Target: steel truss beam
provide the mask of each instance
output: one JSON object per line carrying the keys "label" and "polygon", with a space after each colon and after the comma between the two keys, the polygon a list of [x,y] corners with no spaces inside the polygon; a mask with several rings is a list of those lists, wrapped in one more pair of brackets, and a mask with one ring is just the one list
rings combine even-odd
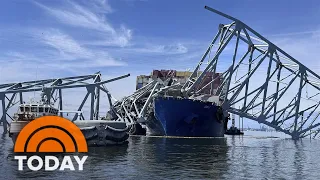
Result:
{"label": "steel truss beam", "polygon": [[[86,88],[87,92],[82,102],[77,110],[77,112],[83,111],[83,107],[87,100],[90,94],[90,119],[98,119],[99,115],[100,101],[101,91],[107,93],[108,101],[111,108],[112,106],[111,95],[105,86],[105,84],[128,77],[130,74],[125,75],[102,81],[100,72],[90,75],[68,77],[62,78],[31,81],[22,82],[18,83],[9,83],[0,85],[0,98],[2,105],[2,110],[1,121],[3,125],[4,133],[6,133],[8,124],[7,117],[12,119],[8,112],[9,109],[16,104],[20,104],[24,103],[23,98],[23,94],[29,92],[43,92],[42,101],[53,104],[58,101],[59,109],[61,111],[63,111],[63,89]],[[76,113],[72,119],[72,120],[76,120],[80,114]],[[83,113],[80,118],[84,119]],[[17,101],[17,94],[19,98]],[[55,98],[54,94],[57,94]],[[62,117],[62,112],[60,114]]]}
{"label": "steel truss beam", "polygon": [[180,90],[182,86],[179,82],[173,81],[171,85],[169,85],[170,78],[164,81],[158,78],[153,80],[146,85],[141,88],[137,90],[131,95],[126,97],[121,100],[114,103],[112,109],[114,112],[114,119],[117,120],[126,122],[129,125],[137,123],[145,123],[152,117],[153,107],[153,101],[154,97],[160,96],[171,95],[177,96],[181,95]]}
{"label": "steel truss beam", "polygon": [[[271,42],[244,23],[237,19],[212,8],[205,6],[206,9],[232,21],[230,24],[224,25],[220,24],[218,32],[209,46],[192,75],[182,89],[182,93],[186,96],[191,96],[197,86],[203,79],[206,73],[211,71],[215,72],[220,71],[225,75],[224,80],[218,89],[215,95],[220,96],[223,108],[227,111],[238,115],[264,124],[289,135],[294,139],[298,139],[311,135],[317,136],[320,132],[319,128],[320,124],[318,118],[320,114],[319,106],[320,102],[318,96],[320,93],[320,76],[308,68]],[[206,67],[202,67],[204,61],[210,57],[210,53],[214,54]],[[197,73],[203,68],[202,72],[197,78]]]}

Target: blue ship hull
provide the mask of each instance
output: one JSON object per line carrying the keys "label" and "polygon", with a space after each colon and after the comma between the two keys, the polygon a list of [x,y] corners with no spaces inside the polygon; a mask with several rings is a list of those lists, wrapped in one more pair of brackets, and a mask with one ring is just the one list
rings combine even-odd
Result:
{"label": "blue ship hull", "polygon": [[196,100],[186,99],[180,99],[169,97],[158,97],[154,99],[154,117],[155,121],[153,123],[149,123],[149,127],[154,130],[160,135],[173,136],[196,137],[224,137],[224,119],[220,112],[217,112],[220,107],[210,102],[205,102]]}

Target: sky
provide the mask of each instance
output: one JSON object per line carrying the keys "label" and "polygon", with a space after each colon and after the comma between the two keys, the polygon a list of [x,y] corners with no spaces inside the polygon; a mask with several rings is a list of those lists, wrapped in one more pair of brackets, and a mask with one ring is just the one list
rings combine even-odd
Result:
{"label": "sky", "polygon": [[153,69],[159,69],[192,70],[200,59],[218,29],[218,25],[225,22],[225,19],[203,8],[206,5],[238,18],[269,39],[315,72],[320,73],[320,64],[317,54],[320,44],[320,2],[315,0],[305,1],[274,0],[264,1],[245,0],[239,1],[187,0],[93,0],[89,1],[81,0],[53,0],[49,1],[41,0],[8,0],[1,1],[0,12],[0,83],[16,82],[20,81],[92,74],[99,71],[102,73],[102,80],[130,73],[130,77],[106,85],[117,99],[127,95],[135,91],[136,75],[150,74]]}

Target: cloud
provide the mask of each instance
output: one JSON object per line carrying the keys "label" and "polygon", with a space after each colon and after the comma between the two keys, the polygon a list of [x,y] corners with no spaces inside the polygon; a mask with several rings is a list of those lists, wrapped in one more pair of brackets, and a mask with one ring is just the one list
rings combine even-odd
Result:
{"label": "cloud", "polygon": [[43,9],[48,13],[53,16],[58,20],[63,23],[74,26],[82,27],[87,28],[108,32],[113,34],[115,31],[113,27],[108,23],[106,21],[103,17],[99,17],[91,11],[90,10],[85,8],[74,2],[68,1],[68,4],[72,5],[70,6],[72,7],[61,9],[63,8],[57,8],[49,7],[45,5],[35,1],[35,4],[42,8]]}
{"label": "cloud", "polygon": [[118,61],[113,58],[108,52],[95,48],[90,49],[85,47],[81,45],[71,37],[67,35],[56,29],[51,29],[46,31],[43,34],[39,35],[39,33],[35,33],[35,38],[38,38],[40,43],[41,42],[60,52],[60,56],[56,58],[60,60],[73,61],[71,62],[64,62],[63,65],[73,67],[94,67],[117,66],[123,66],[127,64],[124,62]]}
{"label": "cloud", "polygon": [[[44,79],[54,75],[67,73],[78,74],[83,69],[93,68],[98,69],[114,66],[125,66],[128,64],[120,59],[116,59],[103,49],[93,48],[87,48],[71,37],[57,29],[42,29],[41,32],[38,30],[34,30],[27,32],[32,37],[28,42],[38,47],[36,51],[34,47],[26,47],[21,51],[11,49],[0,57],[0,62],[7,62],[6,69],[9,69],[9,75],[15,67],[18,71],[10,78],[6,78],[6,80],[15,81],[25,79],[19,75],[25,72],[36,72],[38,67]],[[35,77],[34,75],[30,76],[25,76],[31,79]]]}
{"label": "cloud", "polygon": [[87,2],[85,6],[81,6],[81,5],[72,1],[67,1],[69,6],[57,8],[51,7],[45,5],[35,1],[34,3],[40,7],[44,10],[49,14],[54,17],[59,21],[65,24],[70,26],[77,27],[94,30],[103,33],[104,41],[107,41],[105,45],[113,45],[123,47],[128,45],[132,37],[132,30],[128,29],[122,24],[118,30],[110,23],[109,23],[105,17],[105,14],[113,12],[112,8],[110,6],[107,1],[100,1],[96,0],[94,1]]}
{"label": "cloud", "polygon": [[70,60],[73,60],[77,58],[90,58],[93,54],[88,50],[80,46],[76,41],[66,34],[61,33],[59,30],[55,29],[50,29],[45,32],[40,34],[40,32],[35,32],[34,35],[39,41],[40,42],[53,48],[59,51],[61,55],[66,57],[62,59]]}
{"label": "cloud", "polygon": [[108,2],[108,0],[93,0],[91,1],[84,1],[85,3],[89,3],[93,9],[97,12],[102,13],[113,13],[114,11],[114,10],[110,5]]}
{"label": "cloud", "polygon": [[102,35],[97,39],[99,40],[92,40],[83,42],[84,45],[103,46],[104,47],[112,46],[119,47],[126,47],[131,45],[132,34],[132,30],[125,27],[125,25],[121,25],[116,36],[106,36]]}
{"label": "cloud", "polygon": [[173,54],[184,54],[188,52],[188,48],[181,43],[177,43],[177,44],[158,45],[154,45],[148,44],[144,45],[144,47],[139,47],[127,48],[123,49],[128,52],[143,53],[161,54],[168,54],[166,55]]}
{"label": "cloud", "polygon": [[[12,33],[18,35],[19,41],[15,42],[17,48],[13,49],[9,48],[5,51],[5,56],[0,59],[1,60],[9,59],[16,62],[29,60],[31,61],[25,62],[30,64],[34,63],[62,70],[75,71],[71,69],[80,68],[99,68],[111,66],[125,66],[128,64],[123,61],[121,57],[115,59],[106,48],[93,47],[89,47],[78,38],[72,37],[70,32],[81,32],[82,37],[92,39],[91,34],[96,34],[98,39],[103,39],[104,44],[112,46],[123,47],[130,43],[132,35],[132,31],[122,24],[117,30],[104,18],[106,14],[114,12],[113,10],[106,0],[95,0],[93,1],[77,1],[77,3],[72,1],[66,1],[58,7],[53,7],[42,4],[34,0],[33,3],[40,7],[53,17],[63,24],[74,27],[77,27],[77,30],[70,29],[66,29],[60,24],[54,28],[44,27],[33,27],[24,29],[22,33],[17,30],[13,31],[9,31],[12,37],[13,37]],[[24,42],[27,43],[23,45],[19,42]],[[33,51],[36,47],[37,51]]]}

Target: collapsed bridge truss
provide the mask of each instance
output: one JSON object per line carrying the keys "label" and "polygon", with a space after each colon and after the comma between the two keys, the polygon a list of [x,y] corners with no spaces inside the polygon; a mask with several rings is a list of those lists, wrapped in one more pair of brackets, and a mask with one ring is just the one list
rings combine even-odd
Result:
{"label": "collapsed bridge truss", "polygon": [[[224,80],[218,89],[215,95],[219,96],[222,101],[222,105],[223,109],[229,112],[264,124],[289,135],[294,139],[302,138],[308,136],[317,137],[320,131],[320,127],[319,119],[320,111],[319,107],[320,103],[319,97],[320,91],[320,76],[298,61],[244,23],[237,19],[209,7],[205,6],[206,9],[232,21],[230,24],[220,24],[218,32],[209,46],[192,75],[182,89],[185,94],[189,94],[194,93],[193,87],[200,83],[203,77],[206,72],[223,72],[221,75]],[[208,65],[204,67],[203,72],[196,81],[192,80],[196,73],[208,59]]]}
{"label": "collapsed bridge truss", "polygon": [[[137,122],[142,123],[147,121],[148,113],[152,108],[152,98],[161,94],[164,95],[169,94],[177,97],[194,98],[206,87],[210,85],[219,78],[222,82],[213,95],[219,98],[224,114],[231,113],[259,122],[291,136],[293,139],[297,139],[309,136],[318,137],[320,130],[319,126],[320,104],[319,96],[320,92],[320,76],[295,59],[287,53],[248,26],[244,23],[237,19],[228,15],[206,6],[205,9],[215,13],[231,21],[231,24],[220,24],[216,35],[210,44],[202,58],[185,84],[174,82],[168,83],[158,79],[154,80],[131,95],[118,102],[113,108],[118,116],[117,118],[131,123]],[[207,73],[216,73],[219,72],[219,76],[214,78],[202,88],[197,88],[204,82],[204,78]]]}
{"label": "collapsed bridge truss", "polygon": [[[89,113],[89,117],[85,117],[90,120],[99,118],[100,108],[100,99],[101,93],[106,93],[107,100],[110,107],[112,106],[112,97],[105,84],[128,77],[130,74],[120,76],[106,80],[102,80],[100,72],[96,72],[98,73],[88,75],[78,76],[66,77],[51,79],[47,79],[31,81],[21,82],[12,83],[0,84],[0,99],[2,108],[0,113],[1,117],[1,121],[5,134],[7,131],[7,126],[9,125],[10,119],[13,120],[12,116],[9,111],[18,104],[28,103],[29,99],[25,97],[26,94],[32,92],[42,92],[42,101],[51,104],[57,103],[60,111],[60,115],[63,116],[64,109],[63,105],[66,98],[63,98],[64,91],[62,90],[85,88],[86,92],[83,99],[81,103],[75,112],[75,114],[71,120],[73,121],[79,118],[81,119],[85,119],[83,113],[78,113],[83,111],[85,103],[89,100],[90,107],[88,109]],[[16,110],[14,108],[14,113]],[[72,97],[75,98],[76,96]]]}

